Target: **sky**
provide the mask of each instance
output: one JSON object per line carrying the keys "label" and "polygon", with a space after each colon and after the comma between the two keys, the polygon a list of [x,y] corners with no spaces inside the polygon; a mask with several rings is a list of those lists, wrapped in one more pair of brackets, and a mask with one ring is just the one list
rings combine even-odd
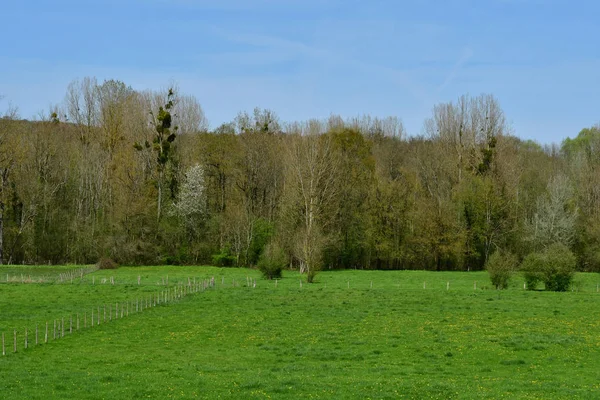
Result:
{"label": "sky", "polygon": [[183,92],[198,98],[212,127],[232,120],[241,110],[250,112],[256,107],[272,109],[284,122],[340,115],[347,118],[367,114],[380,117],[398,116],[411,136],[423,133],[423,124],[436,104],[453,101],[462,95],[494,94],[504,111],[513,135],[543,143],[557,143],[600,121],[600,2],[569,0],[449,0],[445,1],[355,0],[110,0],[98,1],[76,0],[24,0],[3,2],[0,36],[4,39],[0,53],[0,112],[12,104],[23,118],[34,118],[63,101],[69,82],[86,77],[121,80],[135,89],[163,89],[175,81]]}

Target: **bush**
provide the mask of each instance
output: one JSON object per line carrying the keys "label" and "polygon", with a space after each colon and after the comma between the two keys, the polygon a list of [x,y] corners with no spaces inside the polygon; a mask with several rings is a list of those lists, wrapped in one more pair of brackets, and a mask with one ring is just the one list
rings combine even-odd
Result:
{"label": "bush", "polygon": [[490,276],[492,284],[498,289],[507,289],[511,278],[518,264],[516,256],[509,252],[497,251],[491,255],[486,264],[486,268]]}
{"label": "bush", "polygon": [[247,263],[252,266],[257,265],[261,255],[263,252],[265,247],[271,239],[273,235],[273,224],[262,218],[259,218],[254,224],[252,230],[252,239],[248,251],[248,258]]}
{"label": "bush", "polygon": [[287,264],[287,258],[284,251],[275,243],[268,243],[265,247],[259,259],[257,266],[266,279],[270,279],[281,278],[283,270]]}
{"label": "bush", "polygon": [[572,283],[576,269],[577,264],[575,255],[565,246],[561,244],[557,244],[550,246],[546,252],[546,267],[544,270],[544,282],[547,290],[558,291],[564,291],[568,290]]}
{"label": "bush", "polygon": [[544,282],[546,290],[557,291],[566,291],[571,286],[576,269],[576,258],[572,252],[565,246],[561,244],[554,244],[541,253],[531,253],[526,257],[521,265],[526,281],[528,289],[533,290],[540,281]]}
{"label": "bush", "polygon": [[219,254],[214,254],[212,257],[213,265],[221,267],[230,267],[236,264],[236,257],[232,255],[229,248],[222,248]]}
{"label": "bush", "polygon": [[520,268],[524,276],[525,281],[527,290],[535,290],[540,282],[543,280],[542,272],[544,268],[545,261],[542,253],[531,253],[527,255],[521,264]]}
{"label": "bush", "polygon": [[118,264],[110,258],[102,258],[96,263],[97,267],[101,270],[113,269],[117,269],[118,268]]}

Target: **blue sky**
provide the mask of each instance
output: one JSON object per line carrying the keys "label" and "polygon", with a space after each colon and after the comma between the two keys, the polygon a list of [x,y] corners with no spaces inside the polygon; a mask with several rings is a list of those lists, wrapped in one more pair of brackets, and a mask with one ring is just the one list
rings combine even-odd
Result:
{"label": "blue sky", "polygon": [[10,102],[18,107],[22,117],[30,118],[63,100],[68,83],[77,78],[119,79],[136,89],[161,89],[176,81],[183,92],[197,96],[212,127],[233,119],[239,111],[250,111],[255,107],[270,108],[286,121],[326,117],[333,113],[348,117],[365,114],[401,117],[409,133],[418,135],[435,104],[454,100],[463,94],[492,93],[498,98],[515,135],[544,143],[557,142],[600,120],[600,3],[595,1],[529,0],[368,1],[346,0],[217,0],[108,0],[102,1],[64,0],[44,1],[20,0],[2,4],[0,68],[0,111]]}

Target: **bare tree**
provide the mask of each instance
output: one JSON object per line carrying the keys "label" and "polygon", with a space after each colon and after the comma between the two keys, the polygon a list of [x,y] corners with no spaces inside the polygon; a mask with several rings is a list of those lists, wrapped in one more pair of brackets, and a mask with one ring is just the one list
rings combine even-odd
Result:
{"label": "bare tree", "polygon": [[494,140],[507,131],[504,114],[495,98],[490,95],[481,95],[475,98],[465,95],[460,97],[456,103],[447,103],[434,106],[433,116],[425,122],[425,129],[429,137],[433,139],[439,138],[446,147],[447,151],[455,154],[457,171],[456,180],[461,183],[464,169],[476,170],[482,162],[483,154],[482,149],[488,149],[495,144]]}
{"label": "bare tree", "polygon": [[574,191],[567,177],[563,175],[556,175],[548,182],[546,195],[538,199],[537,206],[537,211],[526,227],[529,234],[529,238],[535,249],[546,248],[552,244],[559,243],[568,246],[572,244],[575,237],[575,228],[577,219],[578,211],[573,203],[574,199]]}
{"label": "bare tree", "polygon": [[179,95],[174,106],[173,112],[175,123],[179,128],[179,134],[188,134],[207,131],[209,126],[208,121],[200,104],[194,96],[188,95]]}
{"label": "bare tree", "polygon": [[70,83],[67,89],[67,93],[65,99],[66,110],[68,119],[75,124],[78,129],[80,136],[80,140],[84,143],[88,143],[94,132],[94,128],[98,126],[100,118],[98,110],[98,84],[95,78],[86,77],[82,81],[76,80]]}
{"label": "bare tree", "polygon": [[337,192],[337,175],[339,163],[332,149],[331,137],[327,135],[313,135],[291,137],[287,150],[286,200],[288,204],[287,211],[292,219],[296,218],[296,243],[295,254],[301,265],[301,270],[307,274],[307,280],[311,283],[320,268],[324,241],[323,232],[328,223],[327,208],[332,205]]}

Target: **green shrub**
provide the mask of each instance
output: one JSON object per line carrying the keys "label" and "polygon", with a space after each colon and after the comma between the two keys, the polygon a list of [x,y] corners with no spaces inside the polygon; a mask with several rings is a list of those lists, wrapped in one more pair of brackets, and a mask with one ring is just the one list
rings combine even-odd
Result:
{"label": "green shrub", "polygon": [[252,239],[248,251],[248,264],[253,266],[257,264],[264,249],[273,235],[273,224],[266,220],[261,218],[259,218],[254,224],[252,231]]}
{"label": "green shrub", "polygon": [[118,264],[111,259],[109,258],[102,258],[96,263],[97,267],[101,270],[113,269],[117,269],[118,268]]}
{"label": "green shrub", "polygon": [[575,255],[565,246],[561,244],[556,244],[549,247],[545,253],[546,257],[546,267],[544,270],[544,282],[547,290],[558,291],[565,291],[569,289],[573,280],[577,264]]}
{"label": "green shrub", "polygon": [[521,265],[521,269],[525,277],[528,289],[533,290],[540,281],[544,282],[546,290],[557,291],[566,291],[571,285],[576,269],[576,257],[567,247],[561,244],[554,244],[541,253],[531,253],[526,257]]}
{"label": "green shrub", "polygon": [[526,284],[527,290],[535,290],[539,284],[543,279],[542,271],[543,271],[545,262],[544,257],[542,253],[530,253],[525,257],[520,266],[520,270],[522,271]]}
{"label": "green shrub", "polygon": [[270,279],[281,278],[283,270],[287,264],[287,258],[284,251],[282,250],[280,246],[272,242],[265,246],[257,264],[258,268],[266,279]]}
{"label": "green shrub", "polygon": [[491,255],[486,264],[486,268],[490,276],[490,279],[493,285],[498,289],[507,289],[511,278],[515,270],[518,265],[518,261],[516,256],[509,252],[497,251]]}
{"label": "green shrub", "polygon": [[221,267],[230,267],[236,264],[236,257],[231,254],[229,247],[221,249],[219,253],[213,255],[212,257],[213,265]]}

